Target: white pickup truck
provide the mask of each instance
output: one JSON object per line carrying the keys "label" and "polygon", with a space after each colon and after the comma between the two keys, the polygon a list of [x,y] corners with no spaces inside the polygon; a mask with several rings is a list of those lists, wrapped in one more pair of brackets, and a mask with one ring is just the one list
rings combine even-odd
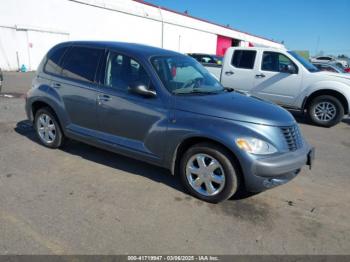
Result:
{"label": "white pickup truck", "polygon": [[321,72],[308,61],[294,52],[281,49],[277,49],[260,47],[249,47],[245,48],[239,47],[232,47],[227,50],[222,66],[206,66],[209,72],[216,76],[221,82],[224,87],[230,88],[247,93],[254,96],[269,100],[287,108],[300,110],[306,112],[312,122],[318,125],[328,127],[335,125],[342,120],[343,116],[349,113],[350,95],[350,74],[339,74],[328,72]]}

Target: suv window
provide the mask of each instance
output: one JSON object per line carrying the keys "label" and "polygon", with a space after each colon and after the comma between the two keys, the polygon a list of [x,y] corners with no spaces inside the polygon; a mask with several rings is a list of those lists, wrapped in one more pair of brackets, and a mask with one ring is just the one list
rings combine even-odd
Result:
{"label": "suv window", "polygon": [[65,47],[60,47],[56,49],[48,55],[48,58],[46,63],[44,67],[44,71],[50,73],[58,75],[61,73],[62,69],[60,62],[65,52],[66,52],[68,48],[67,46]]}
{"label": "suv window", "polygon": [[333,60],[329,57],[319,57],[316,59],[321,60]]}
{"label": "suv window", "polygon": [[283,74],[283,72],[287,73],[288,71],[288,66],[290,65],[294,67],[296,69],[297,67],[288,57],[280,53],[274,52],[263,52],[263,57],[261,69],[265,71],[282,72]]}
{"label": "suv window", "polygon": [[94,80],[99,61],[101,56],[105,51],[101,49],[90,48],[86,47],[72,47],[67,53],[64,60],[62,75],[69,78],[77,80],[89,82],[93,82]]}
{"label": "suv window", "polygon": [[131,83],[141,82],[148,86],[150,83],[150,78],[145,70],[142,65],[133,59],[124,55],[119,54],[115,52],[110,52],[108,56],[106,67],[105,78],[105,85],[115,88],[123,90],[127,90]]}
{"label": "suv window", "polygon": [[201,56],[200,58],[200,62],[203,63],[211,63],[216,64],[216,62],[212,57],[208,56]]}
{"label": "suv window", "polygon": [[256,55],[256,51],[250,50],[235,50],[234,53],[231,63],[233,66],[237,68],[252,69],[254,68],[255,59]]}

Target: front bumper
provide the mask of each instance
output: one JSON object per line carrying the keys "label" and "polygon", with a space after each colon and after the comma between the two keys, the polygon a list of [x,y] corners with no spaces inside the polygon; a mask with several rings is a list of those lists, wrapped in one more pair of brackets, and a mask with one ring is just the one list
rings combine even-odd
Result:
{"label": "front bumper", "polygon": [[304,147],[300,149],[293,152],[288,152],[281,155],[268,157],[260,159],[253,160],[252,164],[249,171],[245,173],[245,182],[247,190],[253,192],[260,192],[288,182],[298,175],[300,171],[303,166],[307,165],[311,168],[315,155],[315,149],[308,145],[304,145]]}

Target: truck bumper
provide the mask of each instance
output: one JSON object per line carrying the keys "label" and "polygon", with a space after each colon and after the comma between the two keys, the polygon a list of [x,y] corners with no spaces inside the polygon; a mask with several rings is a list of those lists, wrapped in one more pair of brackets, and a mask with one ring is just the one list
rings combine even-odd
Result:
{"label": "truck bumper", "polygon": [[268,157],[260,159],[255,159],[250,167],[248,172],[245,173],[245,180],[246,190],[253,192],[259,192],[284,184],[288,182],[297,176],[300,172],[303,166],[308,165],[311,169],[315,156],[315,149],[310,147],[309,145],[305,145],[304,147],[298,150],[291,152],[285,153],[281,155]]}

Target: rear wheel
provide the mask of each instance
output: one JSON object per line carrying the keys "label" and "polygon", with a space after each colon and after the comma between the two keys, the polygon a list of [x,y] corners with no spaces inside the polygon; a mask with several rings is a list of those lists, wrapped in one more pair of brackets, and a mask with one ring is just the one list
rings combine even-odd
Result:
{"label": "rear wheel", "polygon": [[194,196],[202,200],[213,203],[217,203],[225,200],[231,197],[237,192],[239,185],[239,171],[238,167],[226,150],[221,147],[214,144],[206,143],[202,143],[195,145],[188,149],[182,158],[180,164],[180,174],[182,182],[188,191]]}
{"label": "rear wheel", "polygon": [[63,142],[64,139],[63,134],[57,119],[55,115],[50,108],[45,107],[38,110],[35,115],[35,128],[37,136],[43,145],[44,145],[50,148],[57,148],[61,146]]}
{"label": "rear wheel", "polygon": [[319,96],[313,99],[309,105],[307,110],[309,119],[315,124],[320,126],[329,127],[333,126],[339,123],[342,119],[344,115],[344,109],[342,104],[337,98],[332,96],[325,95],[323,96]]}

